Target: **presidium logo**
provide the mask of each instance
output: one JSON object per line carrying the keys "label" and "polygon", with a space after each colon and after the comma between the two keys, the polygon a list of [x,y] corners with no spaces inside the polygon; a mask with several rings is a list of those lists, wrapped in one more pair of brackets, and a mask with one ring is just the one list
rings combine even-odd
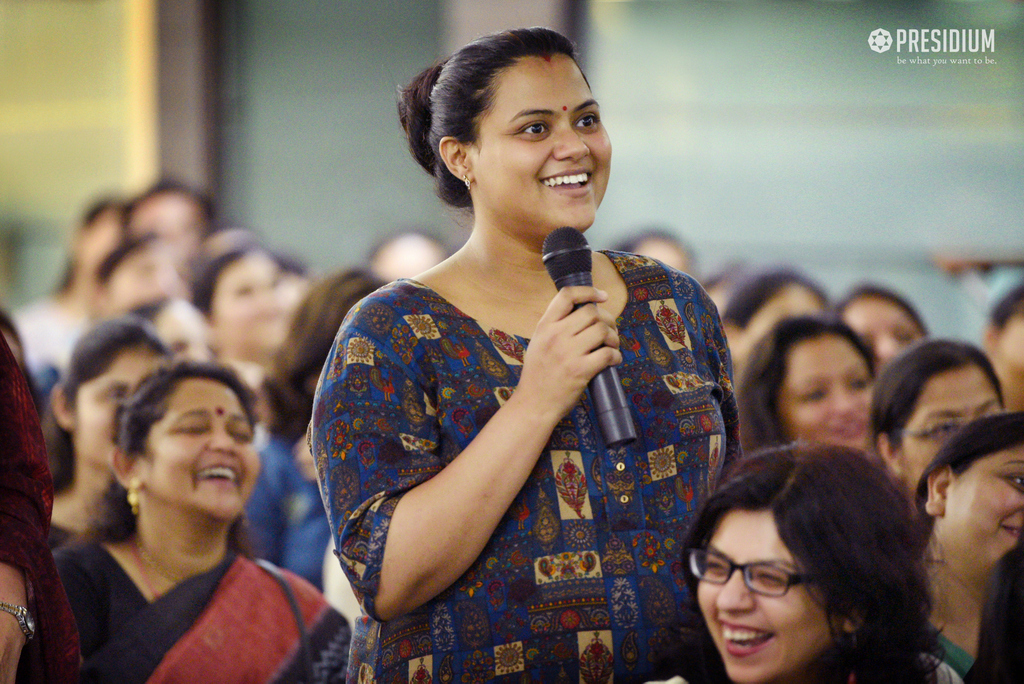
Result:
{"label": "presidium logo", "polygon": [[874,51],[880,53],[888,51],[892,44],[892,36],[886,29],[879,28],[871,32],[868,41],[870,48]]}
{"label": "presidium logo", "polygon": [[897,29],[895,42],[891,33],[883,28],[878,28],[871,32],[868,39],[869,48],[878,53],[888,52],[895,43],[897,53],[903,52],[914,53],[964,53],[995,52],[994,29]]}

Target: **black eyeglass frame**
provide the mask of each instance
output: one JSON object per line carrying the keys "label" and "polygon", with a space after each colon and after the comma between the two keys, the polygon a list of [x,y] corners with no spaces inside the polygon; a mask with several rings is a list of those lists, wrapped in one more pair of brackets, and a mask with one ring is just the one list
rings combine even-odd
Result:
{"label": "black eyeglass frame", "polygon": [[936,424],[931,427],[918,430],[913,430],[905,428],[892,431],[892,434],[896,435],[901,438],[908,437],[930,441],[943,441],[947,440],[971,421],[967,421],[949,421]]}
{"label": "black eyeglass frame", "polygon": [[[795,585],[811,582],[812,578],[808,575],[803,573],[792,573],[771,562],[760,561],[743,564],[738,564],[722,554],[699,548],[690,548],[688,552],[688,568],[692,575],[700,581],[705,581],[711,584],[724,585],[729,581],[736,570],[741,571],[745,587],[753,593],[764,596],[775,597],[782,597]],[[784,574],[787,580],[780,593],[770,593],[754,587],[752,574],[753,570],[766,567]],[[728,564],[728,573],[722,581],[718,581],[706,578],[698,570],[702,559],[706,559],[709,555],[713,555]]]}

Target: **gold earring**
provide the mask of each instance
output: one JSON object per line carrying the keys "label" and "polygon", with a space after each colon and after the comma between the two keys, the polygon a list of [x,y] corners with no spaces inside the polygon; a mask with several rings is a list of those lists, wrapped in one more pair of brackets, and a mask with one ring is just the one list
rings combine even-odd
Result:
{"label": "gold earring", "polygon": [[471,182],[467,175],[464,175],[463,179],[467,189],[471,189]]}
{"label": "gold earring", "polygon": [[134,516],[138,516],[139,512],[139,497],[138,490],[140,486],[140,482],[138,478],[132,478],[129,484],[127,494],[127,501]]}

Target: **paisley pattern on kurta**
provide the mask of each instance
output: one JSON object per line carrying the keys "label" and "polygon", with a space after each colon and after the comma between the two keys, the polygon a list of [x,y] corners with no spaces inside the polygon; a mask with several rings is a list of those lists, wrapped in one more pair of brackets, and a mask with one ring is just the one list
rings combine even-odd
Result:
{"label": "paisley pattern on kurta", "polygon": [[686,593],[680,545],[688,521],[726,465],[739,457],[738,423],[726,343],[714,305],[693,279],[645,257],[607,252],[628,287],[628,302],[617,321],[624,361],[617,368],[641,438],[615,450],[604,447],[588,393],[558,424],[532,473],[476,562],[451,587],[417,610],[388,622],[376,621],[374,603],[390,519],[402,494],[436,474],[466,447],[515,390],[528,340],[497,330],[486,330],[428,287],[409,280],[394,282],[365,299],[345,319],[322,375],[313,418],[313,450],[340,559],[365,609],[353,636],[349,681],[384,682],[562,681],[595,683],[645,681],[652,668],[651,656],[667,638]]}

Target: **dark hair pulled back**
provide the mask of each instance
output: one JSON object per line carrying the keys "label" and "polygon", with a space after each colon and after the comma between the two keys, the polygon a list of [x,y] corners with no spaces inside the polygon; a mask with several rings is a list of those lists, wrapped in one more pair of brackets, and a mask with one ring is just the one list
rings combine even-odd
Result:
{"label": "dark hair pulled back", "polygon": [[411,153],[416,161],[435,178],[437,195],[447,204],[456,208],[468,208],[472,206],[470,195],[464,181],[450,173],[439,155],[439,141],[449,136],[467,144],[476,141],[479,118],[493,105],[495,80],[499,74],[523,57],[563,54],[578,62],[575,47],[568,38],[548,28],[534,27],[509,30],[482,37],[468,44],[443,61],[426,69],[399,91],[398,106],[399,120],[407,136]]}

